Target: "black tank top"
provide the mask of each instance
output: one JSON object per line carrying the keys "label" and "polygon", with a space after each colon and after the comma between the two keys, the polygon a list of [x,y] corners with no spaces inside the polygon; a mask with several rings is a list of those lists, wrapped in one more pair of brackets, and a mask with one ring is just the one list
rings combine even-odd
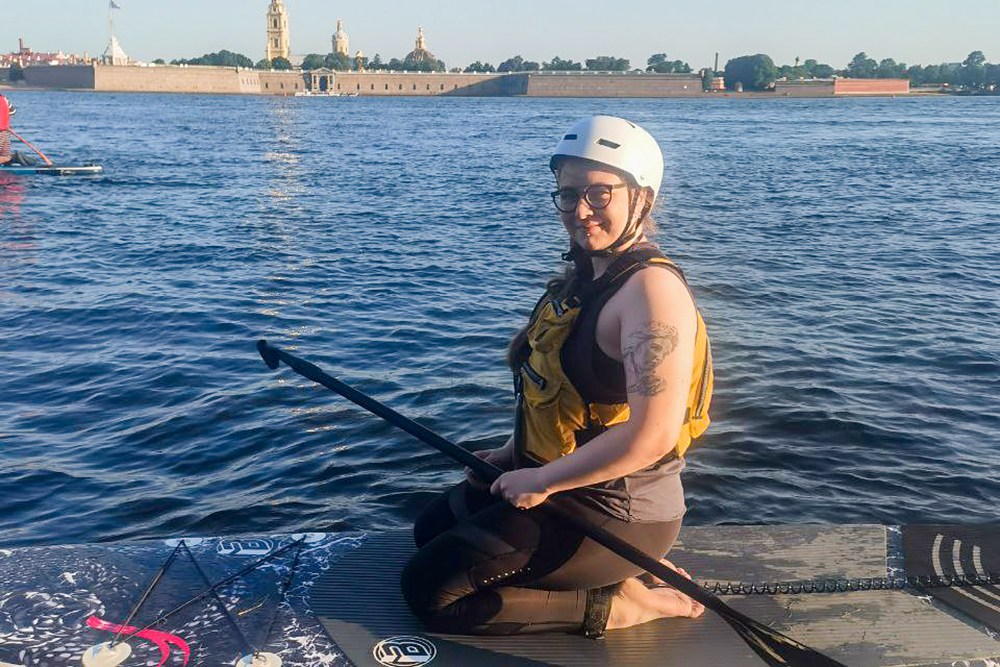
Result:
{"label": "black tank top", "polygon": [[[685,468],[684,459],[669,455],[663,461],[619,479],[607,482],[596,488],[579,489],[580,500],[625,521],[670,521],[682,516],[686,510],[679,473]],[[600,290],[594,298],[585,299],[573,328],[560,353],[560,360],[564,373],[586,402],[613,404],[627,402],[627,383],[623,364],[607,355],[601,350],[596,338],[597,322],[602,309],[626,280],[619,280],[613,288]],[[654,244],[643,244],[632,249],[629,253],[661,255]],[[580,433],[578,446],[599,435],[598,431]],[[664,267],[671,269],[687,284],[679,268]]]}
{"label": "black tank top", "polygon": [[[596,403],[627,403],[627,384],[623,364],[604,353],[597,341],[596,332],[599,315],[606,304],[627,281],[622,280],[592,299],[585,300],[577,320],[560,353],[560,360],[565,373],[585,401]],[[657,250],[652,244],[643,244],[631,252]],[[679,268],[664,266],[675,273],[686,284],[683,273]]]}

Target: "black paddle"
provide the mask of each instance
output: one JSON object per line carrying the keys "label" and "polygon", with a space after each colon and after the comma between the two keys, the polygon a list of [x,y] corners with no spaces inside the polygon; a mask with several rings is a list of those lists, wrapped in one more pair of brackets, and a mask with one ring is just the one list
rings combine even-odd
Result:
{"label": "black paddle", "polygon": [[[602,528],[591,524],[560,504],[558,497],[552,496],[543,505],[566,521],[583,534],[620,556],[698,601],[721,616],[764,661],[773,667],[846,667],[842,664],[776,631],[733,609],[713,594]],[[328,388],[460,462],[474,471],[481,478],[491,483],[504,471],[462,447],[449,441],[346,384],[327,374],[315,365],[270,345],[263,339],[257,342],[257,350],[269,368],[276,370],[282,361],[299,374]]]}

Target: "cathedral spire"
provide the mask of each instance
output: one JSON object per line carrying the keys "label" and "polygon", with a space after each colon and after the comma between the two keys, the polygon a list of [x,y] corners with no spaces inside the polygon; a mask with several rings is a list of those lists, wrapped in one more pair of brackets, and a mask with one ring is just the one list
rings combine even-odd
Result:
{"label": "cathedral spire", "polygon": [[337,20],[337,30],[333,37],[333,52],[337,54],[349,55],[349,39],[346,33],[343,29],[343,21],[340,19]]}
{"label": "cathedral spire", "polygon": [[282,0],[272,0],[267,13],[267,34],[266,59],[270,61],[278,57],[286,59],[290,58],[290,42],[287,10]]}

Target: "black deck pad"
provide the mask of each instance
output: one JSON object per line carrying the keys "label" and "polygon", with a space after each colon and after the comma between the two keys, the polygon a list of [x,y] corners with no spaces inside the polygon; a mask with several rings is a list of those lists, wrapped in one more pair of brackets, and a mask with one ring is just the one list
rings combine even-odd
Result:
{"label": "black deck pad", "polygon": [[[709,611],[699,619],[664,619],[629,629],[612,631],[601,641],[560,633],[496,637],[448,635],[428,632],[412,617],[400,593],[399,574],[414,549],[409,530],[367,536],[361,545],[335,561],[313,587],[309,605],[345,655],[358,667],[384,667],[426,665],[430,667],[521,667],[546,665],[572,667],[675,667],[687,666],[758,667],[763,663],[722,619]],[[996,667],[1000,642],[967,623],[927,604],[920,595],[897,590],[787,596],[725,596],[725,601],[739,611],[852,667]],[[669,558],[702,581],[779,581],[887,576],[887,527],[869,525],[843,526],[798,525],[685,527]]]}
{"label": "black deck pad", "polygon": [[[652,625],[608,634],[604,640],[592,640],[581,636],[558,633],[526,636],[498,637],[461,636],[427,632],[409,611],[399,589],[399,573],[414,550],[409,530],[370,536],[358,550],[348,553],[318,581],[309,603],[338,645],[357,667],[433,664],[450,667],[533,667],[542,665],[640,667],[663,666],[662,632]],[[752,652],[733,636],[722,640],[728,650],[752,660]],[[725,664],[700,661],[699,664]]]}
{"label": "black deck pad", "polygon": [[[903,544],[906,570],[908,575],[957,575],[964,576],[994,574],[1000,573],[1000,525],[957,526],[939,525],[917,525],[903,527]],[[935,598],[957,609],[996,631],[1000,633],[1000,586],[980,586],[973,587],[929,588],[925,591]]]}

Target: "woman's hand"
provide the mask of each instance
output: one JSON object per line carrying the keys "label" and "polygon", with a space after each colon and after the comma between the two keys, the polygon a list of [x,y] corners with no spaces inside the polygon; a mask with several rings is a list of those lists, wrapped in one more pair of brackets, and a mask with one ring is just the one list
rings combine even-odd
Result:
{"label": "woman's hand", "polygon": [[[508,470],[513,467],[512,463],[511,452],[506,445],[499,448],[476,451],[474,455],[504,470]],[[471,468],[466,467],[465,472],[468,483],[474,487],[484,490],[488,489],[488,484],[475,475]]]}
{"label": "woman's hand", "polygon": [[551,492],[546,489],[542,479],[540,468],[526,468],[504,473],[493,484],[490,489],[491,493],[499,496],[515,507],[522,509],[529,509],[542,503],[547,499]]}

